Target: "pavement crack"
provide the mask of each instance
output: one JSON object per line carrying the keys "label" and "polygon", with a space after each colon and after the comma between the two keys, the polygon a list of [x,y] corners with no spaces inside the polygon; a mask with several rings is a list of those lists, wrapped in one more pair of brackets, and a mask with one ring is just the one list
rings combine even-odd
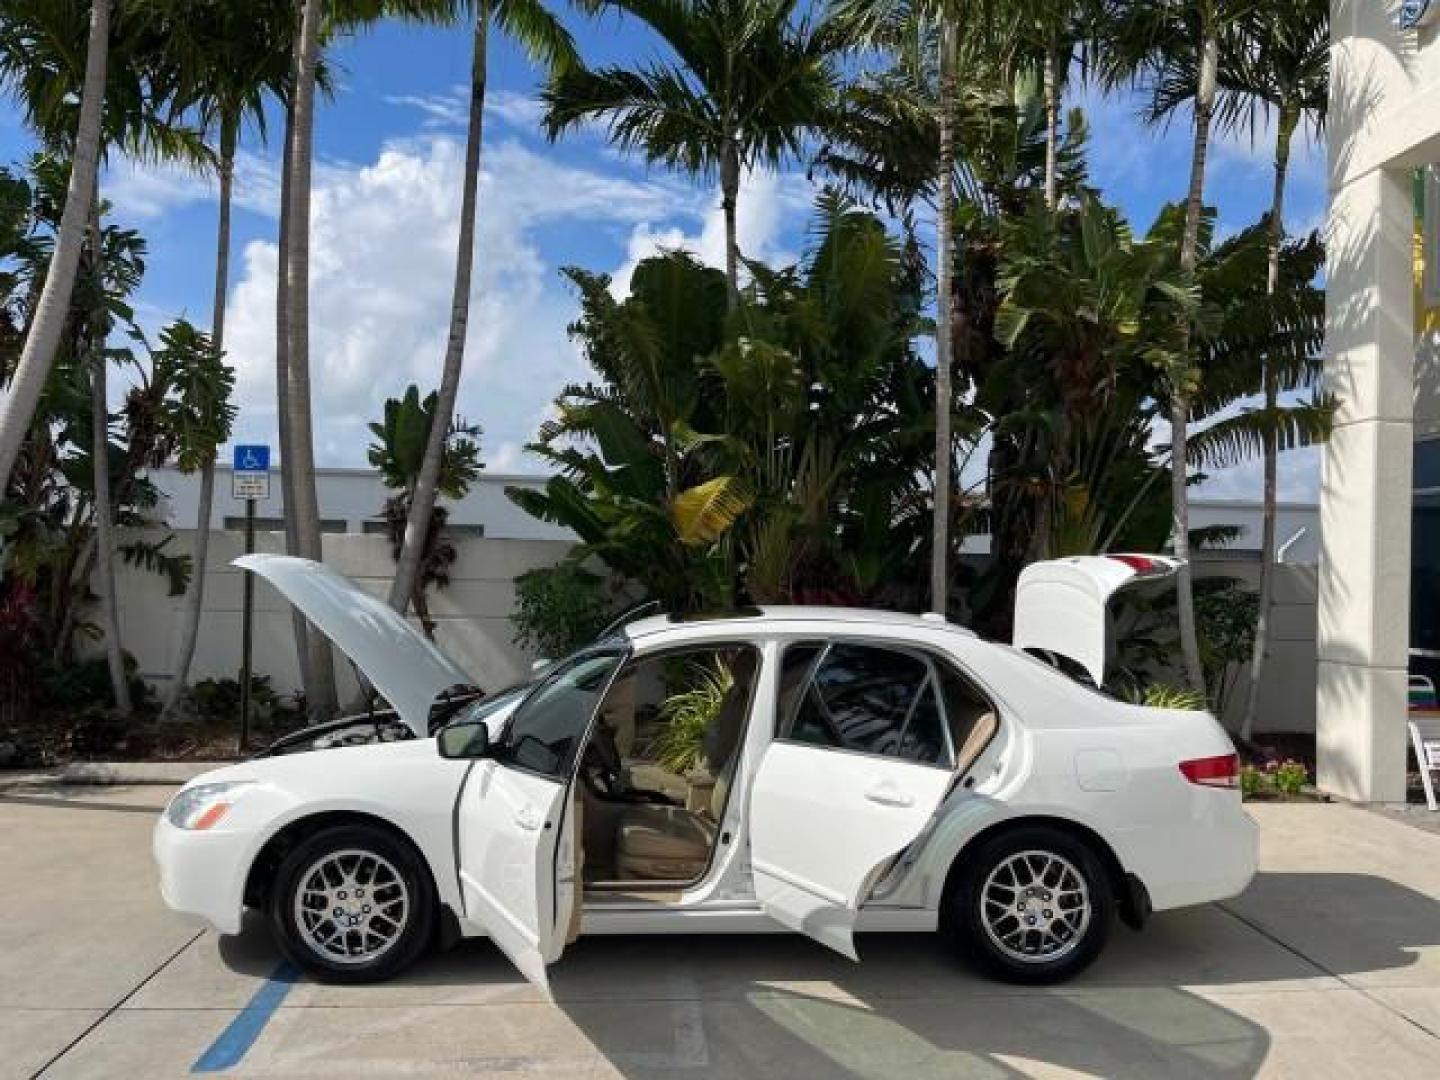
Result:
{"label": "pavement crack", "polygon": [[208,931],[201,929],[183,943],[118,1000],[81,1031],[31,1075],[30,1080],[38,1080],[92,1033],[168,967]]}
{"label": "pavement crack", "polygon": [[1440,1032],[1432,1028],[1378,997],[1365,987],[1350,980],[1343,974],[1330,968],[1278,936],[1259,923],[1222,902],[1217,902],[1216,906],[1239,922],[1322,973],[1334,979],[1433,1040],[1440,1042]]}

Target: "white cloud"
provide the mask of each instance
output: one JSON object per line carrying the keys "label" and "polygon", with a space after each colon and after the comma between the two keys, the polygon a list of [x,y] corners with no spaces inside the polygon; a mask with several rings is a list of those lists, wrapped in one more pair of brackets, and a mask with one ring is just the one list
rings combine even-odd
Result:
{"label": "white cloud", "polygon": [[[423,114],[422,127],[430,131],[464,129],[468,126],[470,95],[469,85],[457,85],[442,93],[386,95],[383,100],[388,104],[415,109]],[[504,89],[491,89],[486,94],[486,115],[520,131],[537,132],[544,109],[542,103],[534,96]]]}
{"label": "white cloud", "polygon": [[[369,436],[365,425],[380,414],[384,398],[397,395],[412,381],[427,389],[437,386],[448,325],[463,157],[455,139],[438,137],[387,143],[374,164],[318,170],[312,195],[311,373],[317,462],[335,465],[363,465]],[[459,413],[485,427],[484,448],[491,470],[537,467],[521,454],[560,386],[585,374],[583,361],[565,331],[575,314],[575,300],[542,255],[533,230],[564,221],[592,230],[627,229],[672,218],[691,193],[672,182],[636,180],[559,163],[508,140],[485,149],[476,268]],[[273,438],[275,428],[274,337],[276,249],[269,241],[248,244],[230,300],[227,351],[238,370],[239,438]]]}
{"label": "white cloud", "polygon": [[[211,171],[190,170],[170,163],[156,165],[137,162],[129,158],[122,158],[107,170],[101,182],[101,196],[111,202],[121,217],[148,221],[187,205],[215,200],[218,196],[218,181]],[[276,161],[243,148],[236,156],[233,201],[235,206],[271,218],[278,217],[279,195],[279,170]]]}
{"label": "white cloud", "polygon": [[[806,214],[813,204],[816,188],[802,175],[755,171],[743,176],[738,199],[737,239],[743,257],[777,265],[794,262],[798,255],[783,245],[784,224]],[[724,216],[717,191],[693,196],[692,211],[702,218],[698,232],[689,232],[675,225],[659,227],[649,220],[637,224],[628,239],[626,259],[614,273],[611,291],[619,298],[628,293],[630,279],[639,262],[661,251],[688,250],[707,265],[723,268],[725,261],[725,239]]]}

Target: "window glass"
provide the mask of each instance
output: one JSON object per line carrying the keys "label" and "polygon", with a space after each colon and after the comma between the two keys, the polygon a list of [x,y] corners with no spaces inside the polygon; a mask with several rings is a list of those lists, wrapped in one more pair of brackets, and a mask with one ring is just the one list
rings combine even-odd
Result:
{"label": "window glass", "polygon": [[802,643],[790,645],[786,648],[782,657],[779,688],[777,698],[777,731],[783,735],[788,732],[795,717],[800,697],[806,688],[813,664],[825,647],[822,643]]}
{"label": "window glass", "polygon": [[557,779],[568,780],[577,748],[588,727],[599,697],[622,658],[620,653],[607,652],[583,656],[554,674],[527,698],[511,721],[496,755],[502,761]]}
{"label": "window glass", "polygon": [[786,737],[792,740],[882,755],[900,755],[907,723],[929,681],[929,666],[917,656],[885,649],[859,645],[837,644],[826,651],[800,703]]}
{"label": "window glass", "polygon": [[947,748],[943,715],[936,696],[933,680],[928,680],[903,732],[898,751],[900,757],[928,764],[947,764],[953,759]]}

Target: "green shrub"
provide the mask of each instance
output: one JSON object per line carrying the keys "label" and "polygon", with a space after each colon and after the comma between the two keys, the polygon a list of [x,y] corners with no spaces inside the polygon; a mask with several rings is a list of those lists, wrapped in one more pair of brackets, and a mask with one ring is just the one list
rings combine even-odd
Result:
{"label": "green shrub", "polygon": [[1299,795],[1309,779],[1308,770],[1304,764],[1291,758],[1280,762],[1272,762],[1266,769],[1277,792],[1284,795]]}
{"label": "green shrub", "polygon": [[1240,771],[1240,789],[1244,798],[1251,798],[1265,790],[1267,782],[1261,771],[1251,764],[1242,764]]}
{"label": "green shrub", "polygon": [[515,578],[516,608],[509,619],[515,628],[515,645],[551,659],[564,656],[593,641],[613,617],[615,605],[605,579],[573,563],[531,570]]}

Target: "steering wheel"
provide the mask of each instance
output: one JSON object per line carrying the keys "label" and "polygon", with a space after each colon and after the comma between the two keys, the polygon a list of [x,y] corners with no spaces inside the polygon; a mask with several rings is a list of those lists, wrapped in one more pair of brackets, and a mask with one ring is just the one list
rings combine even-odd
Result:
{"label": "steering wheel", "polygon": [[622,798],[628,791],[622,759],[616,743],[613,730],[602,720],[597,723],[585,755],[583,770],[588,781],[603,794],[612,798]]}

